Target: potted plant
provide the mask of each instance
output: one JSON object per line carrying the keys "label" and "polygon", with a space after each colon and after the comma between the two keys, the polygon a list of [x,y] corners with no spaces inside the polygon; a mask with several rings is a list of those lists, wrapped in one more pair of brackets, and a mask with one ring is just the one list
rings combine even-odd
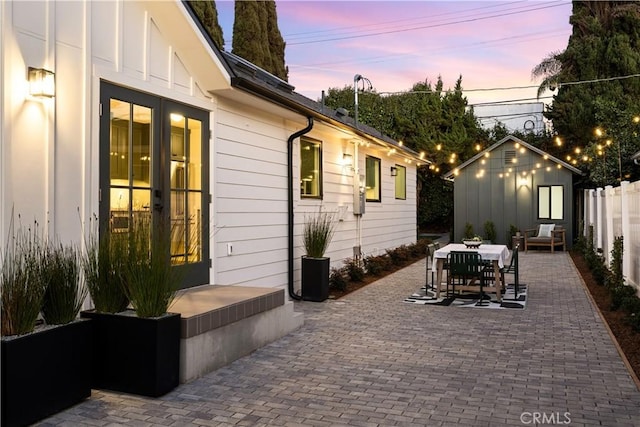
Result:
{"label": "potted plant", "polygon": [[324,256],[335,230],[335,224],[333,219],[333,215],[327,212],[320,212],[318,215],[306,218],[303,231],[303,243],[306,254],[302,258],[302,278],[301,282],[302,292],[302,298],[309,301],[322,302],[328,298],[329,286],[330,258]]}
{"label": "potted plant", "polygon": [[[80,281],[77,248],[46,244],[40,239],[35,225],[33,230],[18,233],[4,252],[0,274],[2,309],[2,425],[24,425],[33,423],[73,405],[91,395],[91,321],[76,318],[87,291]],[[45,322],[36,322],[41,311]]]}
{"label": "potted plant", "polygon": [[482,243],[482,239],[480,236],[476,235],[471,238],[467,238],[462,240],[464,245],[468,248],[478,248]]}
{"label": "potted plant", "polygon": [[484,228],[486,240],[487,240],[491,243],[495,243],[497,238],[497,232],[495,226],[495,225],[492,220],[487,220],[484,224]]}
{"label": "potted plant", "polygon": [[[177,291],[179,280],[169,258],[170,234],[164,226],[154,227],[153,232],[147,219],[139,219],[132,222],[132,228],[127,233],[105,233],[109,244],[93,246],[93,263],[87,262],[89,266],[96,266],[95,260],[101,260],[100,251],[107,251],[108,265],[98,269],[98,276],[93,279],[101,282],[100,272],[112,281],[111,286],[120,288],[133,308],[111,313],[92,310],[83,312],[82,316],[94,319],[95,325],[93,357],[94,363],[93,387],[155,397],[165,394],[179,384],[180,314],[167,312]],[[109,298],[118,294],[114,291]]]}

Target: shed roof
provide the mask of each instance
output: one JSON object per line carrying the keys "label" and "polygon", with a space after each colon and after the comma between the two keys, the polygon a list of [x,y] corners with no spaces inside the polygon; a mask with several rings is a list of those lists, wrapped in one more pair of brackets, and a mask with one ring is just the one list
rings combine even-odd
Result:
{"label": "shed roof", "polygon": [[479,159],[485,157],[486,153],[489,153],[507,142],[516,142],[530,150],[542,156],[555,163],[560,165],[575,174],[582,175],[582,172],[578,169],[563,161],[524,141],[512,135],[508,135],[502,139],[466,161],[456,168],[450,171],[443,176],[446,179],[454,179],[456,172],[465,168]]}

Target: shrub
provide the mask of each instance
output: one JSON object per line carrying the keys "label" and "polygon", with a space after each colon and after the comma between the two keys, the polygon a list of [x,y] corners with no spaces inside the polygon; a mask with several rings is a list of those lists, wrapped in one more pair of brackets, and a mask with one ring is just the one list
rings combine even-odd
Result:
{"label": "shrub", "polygon": [[619,285],[609,289],[611,297],[611,310],[614,311],[622,307],[633,306],[633,299],[637,299],[636,294],[635,288],[631,286]]}
{"label": "shrub", "polygon": [[397,265],[401,265],[405,263],[409,258],[409,253],[408,249],[406,245],[402,245],[398,247],[393,249],[387,249],[386,252],[390,259],[393,264]]}
{"label": "shrub", "polygon": [[471,239],[476,236],[475,235],[473,227],[474,226],[470,223],[468,222],[465,224],[463,236],[466,239]]}
{"label": "shrub", "polygon": [[38,231],[38,224],[34,222],[34,227],[26,230],[19,229],[8,243],[3,253],[0,271],[0,288],[1,314],[0,329],[2,336],[26,334],[34,330],[37,318],[41,309],[47,283],[42,278],[42,262],[44,255],[44,249]]}
{"label": "shrub", "polygon": [[581,219],[579,222],[577,235],[574,244],[573,249],[580,252],[584,254],[586,249],[586,239],[584,235],[582,230],[584,229],[584,223]]}
{"label": "shrub", "polygon": [[628,318],[627,316],[627,321],[636,332],[640,332],[640,311],[636,311],[634,312],[629,314]]}
{"label": "shrub", "polygon": [[492,220],[489,220],[484,223],[485,238],[493,243],[495,243],[497,238],[497,234],[496,230],[495,225]]}
{"label": "shrub", "polygon": [[367,274],[371,275],[376,276],[389,269],[390,267],[390,259],[385,255],[381,255],[379,256],[366,256],[364,259],[364,263]]}
{"label": "shrub", "polygon": [[352,258],[350,258],[344,261],[345,265],[344,269],[345,269],[347,276],[350,281],[357,282],[361,282],[364,278],[365,272],[359,261]]}
{"label": "shrub", "polygon": [[421,257],[426,256],[426,249],[431,240],[423,239],[418,240],[418,241],[407,246],[408,248],[410,258],[417,258]]}
{"label": "shrub", "polygon": [[47,324],[66,324],[72,322],[77,316],[87,295],[87,289],[81,281],[80,272],[81,264],[77,249],[72,246],[50,244],[45,250],[45,256],[43,262],[43,279],[46,283],[47,289],[44,296],[42,311],[43,318]]}
{"label": "shrub", "polygon": [[319,214],[313,217],[305,219],[303,234],[303,243],[307,257],[318,258],[322,258],[333,236],[335,229],[335,224],[333,219],[333,215],[327,212],[320,212]]}
{"label": "shrub", "polygon": [[329,284],[330,288],[335,289],[338,291],[342,292],[347,289],[348,281],[342,269],[340,269],[333,267],[330,274],[329,279]]}
{"label": "shrub", "polygon": [[169,257],[171,241],[171,231],[169,226],[165,224],[160,224],[151,228],[150,220],[142,218],[134,221],[128,237],[128,248],[127,261],[124,269],[125,285],[125,291],[137,315],[144,318],[158,317],[166,314],[168,309],[172,302],[179,287],[179,270],[173,268]]}
{"label": "shrub", "polygon": [[96,310],[103,313],[116,313],[124,311],[129,304],[129,300],[125,293],[124,277],[123,275],[127,250],[127,239],[125,233],[112,233],[107,230],[99,240],[98,237],[98,224],[96,220],[85,239],[86,248],[81,260],[86,285]]}

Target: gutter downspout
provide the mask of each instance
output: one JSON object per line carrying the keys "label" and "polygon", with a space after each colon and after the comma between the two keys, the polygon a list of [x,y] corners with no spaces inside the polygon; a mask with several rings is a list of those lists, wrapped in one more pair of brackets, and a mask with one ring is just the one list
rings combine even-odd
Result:
{"label": "gutter downspout", "polygon": [[308,124],[305,128],[298,131],[289,136],[287,143],[288,159],[288,239],[288,292],[290,297],[295,300],[301,300],[302,296],[295,293],[294,290],[294,219],[293,186],[293,141],[297,138],[311,131],[315,122],[311,116],[307,118]]}

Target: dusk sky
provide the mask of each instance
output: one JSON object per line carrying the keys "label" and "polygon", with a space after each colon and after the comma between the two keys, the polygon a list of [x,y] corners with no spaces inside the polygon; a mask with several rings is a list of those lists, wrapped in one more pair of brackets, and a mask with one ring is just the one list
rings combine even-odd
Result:
{"label": "dusk sky", "polygon": [[[535,102],[537,87],[517,90],[475,91],[481,89],[529,86],[535,86],[540,82],[531,80],[531,71],[549,53],[565,49],[572,29],[569,20],[572,8],[570,0],[551,1],[286,1],[278,0],[277,4],[278,26],[286,42],[285,60],[289,68],[289,81],[299,93],[315,100],[320,98],[323,89],[353,85],[354,74],[360,74],[369,79],[377,93],[409,91],[414,83],[427,80],[434,83],[442,75],[445,89],[453,87],[461,74],[463,87],[470,104],[486,102],[516,100]],[[227,50],[231,51],[234,5],[232,1],[216,1]],[[544,103],[549,103],[551,98],[543,98]]]}

